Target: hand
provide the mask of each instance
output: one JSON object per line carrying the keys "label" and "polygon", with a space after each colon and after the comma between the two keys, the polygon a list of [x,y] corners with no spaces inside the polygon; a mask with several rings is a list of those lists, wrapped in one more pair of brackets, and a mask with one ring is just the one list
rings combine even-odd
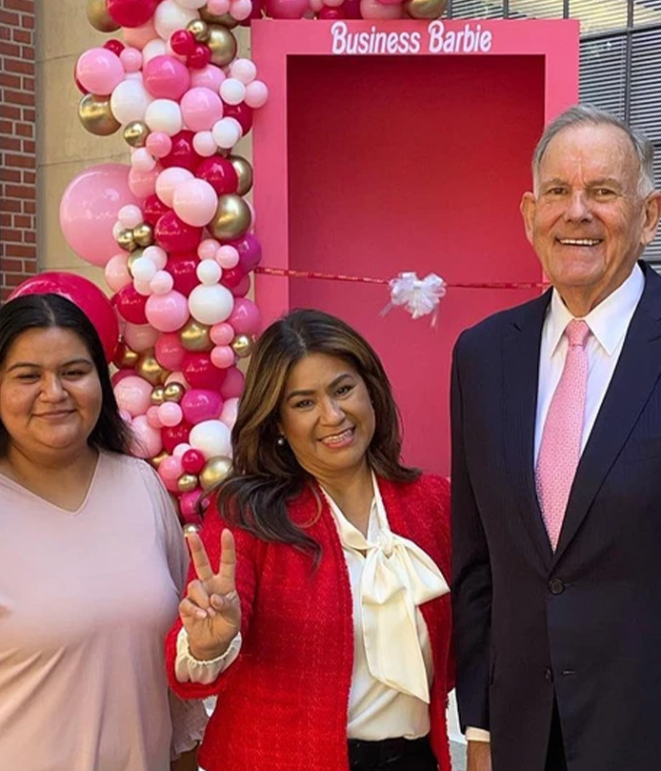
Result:
{"label": "hand", "polygon": [[214,573],[202,541],[197,534],[192,533],[187,538],[196,572],[198,578],[188,585],[187,595],[179,604],[179,614],[189,639],[189,648],[192,656],[200,660],[210,660],[222,655],[240,630],[241,622],[241,612],[240,601],[235,585],[236,554],[234,538],[230,530],[224,529],[221,535],[221,552],[218,572]]}
{"label": "hand", "polygon": [[467,767],[466,771],[492,771],[490,742],[474,741],[469,741],[467,751]]}

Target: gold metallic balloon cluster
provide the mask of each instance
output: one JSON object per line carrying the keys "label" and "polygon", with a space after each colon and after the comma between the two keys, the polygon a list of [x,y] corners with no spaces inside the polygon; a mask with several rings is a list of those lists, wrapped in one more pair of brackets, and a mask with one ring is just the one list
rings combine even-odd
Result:
{"label": "gold metallic balloon cluster", "polygon": [[[171,382],[166,385],[156,384],[152,392],[151,397],[152,405],[158,406],[167,401],[179,403],[185,394],[185,388],[181,383],[175,382]],[[163,383],[169,374],[165,369],[165,376],[159,383]]]}
{"label": "gold metallic balloon cluster", "polygon": [[417,19],[426,19],[430,20],[439,18],[445,11],[448,4],[448,0],[405,0],[403,4],[404,11],[412,18]]}
{"label": "gold metallic balloon cluster", "polygon": [[154,243],[154,229],[149,223],[143,222],[132,228],[122,228],[117,235],[116,240],[120,248],[131,253],[128,262],[128,267],[130,271],[133,264],[138,258],[142,256],[142,250]]}
{"label": "gold metallic balloon cluster", "polygon": [[228,28],[239,23],[228,14],[221,16],[215,16],[207,12],[203,13],[204,9],[200,9],[201,18],[190,21],[186,28],[193,36],[197,42],[205,45],[209,48],[211,55],[211,63],[220,67],[224,67],[231,63],[237,55],[237,40]]}
{"label": "gold metallic balloon cluster", "polygon": [[199,487],[206,492],[222,481],[228,474],[231,468],[231,459],[219,456],[208,460],[199,475],[187,473],[182,474],[177,481],[177,488],[180,493],[191,492]]}

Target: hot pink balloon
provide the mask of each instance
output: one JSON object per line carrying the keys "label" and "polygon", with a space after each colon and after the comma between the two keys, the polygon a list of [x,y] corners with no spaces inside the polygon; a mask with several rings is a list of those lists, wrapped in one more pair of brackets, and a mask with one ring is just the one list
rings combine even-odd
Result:
{"label": "hot pink balloon", "polygon": [[220,395],[215,391],[203,389],[191,389],[184,394],[181,403],[181,408],[186,421],[194,425],[203,421],[215,419],[220,416],[223,406],[223,401]]}
{"label": "hot pink balloon", "polygon": [[199,179],[190,179],[179,184],[175,187],[172,203],[174,211],[181,220],[189,225],[201,227],[208,224],[213,218],[218,207],[218,197],[213,187],[206,181]]}
{"label": "hot pink balloon", "polygon": [[80,173],[67,186],[61,200],[59,212],[60,225],[65,239],[72,250],[88,263],[102,267],[116,254],[118,249],[113,230],[119,210],[127,204],[138,204],[138,199],[129,186],[129,165],[109,163],[93,166]]}
{"label": "hot pink balloon", "polygon": [[146,301],[145,312],[148,322],[160,332],[173,332],[181,328],[189,318],[187,297],[174,290],[162,295],[151,295]]}
{"label": "hot pink balloon", "polygon": [[164,449],[169,453],[172,453],[179,444],[187,443],[192,426],[189,424],[183,421],[175,427],[164,427],[161,431]]}
{"label": "hot pink balloon", "polygon": [[124,68],[118,55],[107,49],[98,47],[88,50],[79,57],[76,67],[76,77],[83,87],[93,94],[102,95],[110,95],[116,86],[124,80]]}
{"label": "hot pink balloon", "polygon": [[124,410],[134,417],[145,414],[150,406],[151,402],[152,385],[142,378],[134,374],[134,375],[122,379],[115,388],[115,395],[119,409]]}
{"label": "hot pink balloon", "polygon": [[131,453],[137,457],[147,459],[154,457],[160,453],[162,449],[162,439],[160,430],[151,425],[146,415],[140,415],[131,422],[131,432],[133,439],[131,443]]}
{"label": "hot pink balloon", "polygon": [[190,130],[195,132],[211,129],[215,123],[223,117],[223,104],[217,92],[205,87],[193,87],[181,98],[181,108],[184,121]]}
{"label": "hot pink balloon", "polygon": [[190,85],[190,75],[187,67],[173,56],[161,55],[150,59],[143,68],[143,81],[146,89],[153,97],[178,100],[186,93]]}
{"label": "hot pink balloon", "polygon": [[180,370],[186,350],[182,346],[179,335],[173,332],[161,335],[156,342],[155,347],[155,356],[159,364],[166,369],[170,371],[176,371]]}
{"label": "hot pink balloon", "polygon": [[233,310],[227,322],[233,327],[237,334],[253,335],[258,333],[261,329],[262,319],[261,313],[258,307],[250,300],[243,298],[237,298],[234,303]]}
{"label": "hot pink balloon", "polygon": [[184,358],[182,369],[184,376],[193,388],[202,389],[214,390],[218,391],[222,386],[226,376],[227,370],[218,369],[214,366],[208,353],[192,352],[187,352]]}
{"label": "hot pink balloon", "polygon": [[193,524],[200,525],[202,522],[198,509],[198,504],[204,493],[201,488],[197,488],[190,492],[183,493],[179,499],[179,506],[183,520],[187,524]]}
{"label": "hot pink balloon", "polygon": [[240,397],[243,392],[245,378],[242,372],[235,367],[226,370],[226,376],[224,381],[219,390],[221,395],[224,400]]}
{"label": "hot pink balloon", "polygon": [[169,211],[160,217],[155,226],[155,237],[156,243],[168,252],[186,252],[196,250],[203,233],[202,228],[189,225],[179,218],[174,211]]}

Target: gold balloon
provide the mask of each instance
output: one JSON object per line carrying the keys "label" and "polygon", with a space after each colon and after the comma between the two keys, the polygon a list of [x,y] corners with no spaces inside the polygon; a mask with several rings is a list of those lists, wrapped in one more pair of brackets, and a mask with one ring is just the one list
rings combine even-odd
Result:
{"label": "gold balloon", "polygon": [[231,342],[231,347],[238,358],[247,358],[252,354],[254,346],[253,340],[248,335],[239,335]]}
{"label": "gold balloon", "polygon": [[123,249],[127,251],[132,252],[135,250],[137,245],[134,238],[133,230],[127,228],[120,231],[116,239],[119,246]]}
{"label": "gold balloon", "polygon": [[164,387],[164,397],[165,401],[170,401],[179,402],[183,397],[185,390],[184,386],[180,383],[176,382],[171,382]]}
{"label": "gold balloon", "polygon": [[199,479],[202,489],[206,491],[223,480],[231,470],[231,459],[219,456],[209,459],[199,475]]}
{"label": "gold balloon", "polygon": [[153,390],[151,394],[151,404],[158,406],[165,401],[164,392],[164,387],[161,385],[157,385]]}
{"label": "gold balloon", "polygon": [[163,369],[156,359],[152,349],[141,354],[136,366],[136,372],[144,379],[154,386],[161,385],[169,373]]}
{"label": "gold balloon", "polygon": [[86,94],[79,103],[78,113],[80,121],[86,130],[95,135],[102,136],[107,136],[116,132],[121,126],[112,113],[109,98],[99,97],[92,94]]}
{"label": "gold balloon", "polygon": [[148,136],[150,132],[149,129],[145,123],[141,121],[132,121],[126,125],[123,132],[123,136],[125,140],[131,147],[138,148],[144,147]]}
{"label": "gold balloon", "polygon": [[418,19],[438,19],[443,13],[447,6],[447,0],[405,0],[403,7],[407,14],[413,18]]}
{"label": "gold balloon", "polygon": [[164,459],[168,457],[167,451],[164,450],[152,458],[149,461],[156,469]]}
{"label": "gold balloon", "polygon": [[110,15],[107,10],[106,0],[87,0],[86,14],[88,20],[93,27],[98,30],[106,33],[113,32],[119,29],[120,25],[115,22]]}
{"label": "gold balloon", "polygon": [[226,26],[212,25],[209,28],[209,37],[206,42],[211,52],[211,63],[221,67],[230,64],[235,57],[237,52],[237,42],[234,36]]}
{"label": "gold balloon", "polygon": [[229,28],[234,28],[240,23],[229,13],[220,15],[211,13],[208,11],[206,5],[198,10],[199,11],[201,19],[210,24],[219,24]]}
{"label": "gold balloon", "polygon": [[237,193],[238,195],[243,196],[252,188],[253,182],[253,171],[249,162],[244,157],[233,155],[229,155],[227,158],[233,167],[237,175],[239,182]]}
{"label": "gold balloon", "polygon": [[127,261],[127,267],[132,276],[132,270],[135,263],[139,258],[143,256],[144,249],[140,248],[137,248],[130,252]]}
{"label": "gold balloon", "polygon": [[197,524],[187,523],[183,528],[184,537],[194,533],[198,534],[197,533],[201,530],[200,526],[196,525]]}
{"label": "gold balloon", "polygon": [[115,361],[119,369],[126,369],[135,367],[139,358],[139,354],[131,349],[126,344],[122,344],[122,348],[120,349],[121,357],[120,359]]}
{"label": "gold balloon", "polygon": [[187,29],[194,37],[197,42],[204,42],[208,40],[210,32],[208,24],[203,19],[194,19],[187,24]]}
{"label": "gold balloon", "polygon": [[179,492],[190,492],[196,489],[198,485],[198,479],[196,475],[192,474],[185,473],[180,476],[177,481],[177,488]]}
{"label": "gold balloon", "polygon": [[207,351],[212,349],[214,344],[209,337],[210,327],[199,323],[195,319],[191,318],[184,326],[179,333],[182,346],[189,351]]}
{"label": "gold balloon", "polygon": [[148,247],[154,243],[154,232],[153,227],[148,223],[144,222],[133,228],[133,237],[137,245],[141,247]]}
{"label": "gold balloon", "polygon": [[232,194],[219,195],[217,211],[208,227],[211,231],[214,237],[220,240],[234,240],[239,238],[247,232],[251,224],[251,211],[247,204],[240,195]]}

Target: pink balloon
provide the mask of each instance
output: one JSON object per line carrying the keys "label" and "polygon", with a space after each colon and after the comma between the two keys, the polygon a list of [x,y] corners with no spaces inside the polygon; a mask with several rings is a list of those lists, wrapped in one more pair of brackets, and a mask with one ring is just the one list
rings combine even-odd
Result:
{"label": "pink balloon", "polygon": [[155,347],[155,357],[160,365],[171,372],[180,370],[184,357],[186,351],[182,345],[178,334],[174,333],[167,333],[161,335],[156,342]]}
{"label": "pink balloon", "polygon": [[174,211],[181,220],[189,225],[201,227],[208,224],[213,218],[218,207],[218,197],[213,187],[206,181],[199,179],[190,179],[179,184],[175,187],[172,203]]}
{"label": "pink balloon", "polygon": [[130,73],[139,72],[142,66],[143,59],[141,51],[139,49],[132,47],[128,47],[123,49],[119,55],[120,60],[124,68],[125,72]]}
{"label": "pink balloon", "polygon": [[211,327],[210,332],[210,337],[213,343],[217,346],[229,346],[236,335],[232,326],[226,322],[222,322]]}
{"label": "pink balloon", "polygon": [[184,182],[193,179],[193,175],[191,171],[182,167],[172,166],[161,171],[156,181],[156,193],[159,199],[168,207],[172,207],[174,192],[179,185]]}
{"label": "pink balloon", "polygon": [[231,429],[233,428],[237,418],[239,399],[237,398],[231,398],[225,402],[219,419]]}
{"label": "pink balloon", "polygon": [[181,421],[184,414],[182,408],[178,403],[166,401],[158,407],[158,417],[163,426],[170,427],[177,426]]}
{"label": "pink balloon", "polygon": [[131,193],[137,198],[141,199],[153,195],[155,191],[156,181],[159,174],[163,169],[158,163],[154,168],[148,171],[143,171],[139,170],[134,167],[130,170],[128,178],[128,183]]}
{"label": "pink balloon", "polygon": [[181,403],[181,408],[186,421],[194,425],[200,422],[213,419],[217,419],[220,415],[223,407],[223,402],[221,396],[215,391],[203,389],[191,389],[184,394]]}
{"label": "pink balloon", "polygon": [[131,422],[131,431],[133,438],[131,445],[131,453],[137,457],[146,459],[151,458],[159,454],[162,449],[162,439],[160,429],[152,427],[146,415],[140,415]]}
{"label": "pink balloon", "polygon": [[162,158],[168,155],[172,148],[172,141],[171,137],[163,132],[151,132],[146,139],[146,149],[154,156],[158,158]]}
{"label": "pink balloon", "polygon": [[145,312],[148,322],[160,332],[173,332],[181,328],[189,318],[188,305],[186,297],[175,290],[162,295],[151,295],[146,301]]}
{"label": "pink balloon", "polygon": [[128,268],[128,255],[125,253],[120,253],[112,257],[106,265],[104,269],[105,278],[108,285],[115,293],[123,287],[132,282],[132,278]]}
{"label": "pink balloon", "polygon": [[152,385],[141,377],[134,374],[132,376],[123,378],[115,388],[115,395],[119,409],[124,410],[134,417],[145,414],[150,406],[151,402]]}
{"label": "pink balloon", "polygon": [[146,416],[149,423],[152,427],[160,430],[163,426],[159,416],[159,406],[155,405],[151,405],[147,411]]}
{"label": "pink balloon", "polygon": [[111,377],[111,382],[113,386],[113,389],[124,379],[127,377],[135,377],[135,369],[121,369],[114,373]]}
{"label": "pink balloon", "polygon": [[134,351],[141,353],[153,348],[159,336],[159,331],[148,325],[138,325],[127,322],[124,328],[123,337],[126,344]]}
{"label": "pink balloon", "polygon": [[215,123],[223,117],[223,104],[217,92],[205,87],[193,87],[181,98],[181,108],[184,121],[189,129],[196,132],[211,129]]}
{"label": "pink balloon", "polygon": [[208,0],[207,4],[207,8],[210,13],[219,15],[223,15],[229,11],[230,7],[230,0]]}
{"label": "pink balloon", "polygon": [[237,298],[234,303],[233,310],[227,322],[233,327],[237,334],[253,335],[258,333],[261,329],[262,319],[261,313],[258,307],[250,300],[243,298]]}
{"label": "pink balloon", "polygon": [[93,166],[80,173],[67,186],[60,202],[59,217],[61,228],[66,241],[73,251],[90,264],[102,267],[116,254],[118,249],[113,230],[119,210],[125,205],[138,203],[138,199],[129,187],[129,165],[109,163]]}
{"label": "pink balloon", "polygon": [[235,355],[233,349],[228,345],[218,345],[211,350],[210,355],[211,360],[214,366],[220,369],[227,369],[235,364]]}
{"label": "pink balloon", "polygon": [[122,27],[122,33],[123,39],[127,45],[142,50],[147,43],[157,37],[157,33],[151,19],[138,27]]}
{"label": "pink balloon", "polygon": [[143,81],[146,89],[153,97],[179,100],[190,87],[190,75],[187,67],[174,56],[162,55],[150,59],[143,68]]}
{"label": "pink balloon", "polygon": [[210,64],[201,69],[191,72],[191,87],[206,87],[217,94],[221,84],[225,79],[225,73],[217,66]]}
{"label": "pink balloon", "polygon": [[385,5],[379,0],[360,0],[360,8],[361,14],[364,19],[397,19],[401,18],[403,13],[401,4],[393,5]]}
{"label": "pink balloon", "polygon": [[177,492],[177,480],[183,473],[183,469],[180,458],[170,456],[162,460],[158,467],[158,473],[165,486],[168,491],[173,492]]}
{"label": "pink balloon", "polygon": [[107,49],[98,47],[88,50],[79,57],[76,67],[76,76],[83,87],[93,94],[102,95],[110,95],[116,86],[124,80],[124,68],[120,59],[116,54]]}
{"label": "pink balloon", "polygon": [[242,372],[237,367],[232,367],[226,371],[226,376],[224,381],[219,390],[223,399],[228,400],[228,399],[240,397],[243,392],[245,378]]}

